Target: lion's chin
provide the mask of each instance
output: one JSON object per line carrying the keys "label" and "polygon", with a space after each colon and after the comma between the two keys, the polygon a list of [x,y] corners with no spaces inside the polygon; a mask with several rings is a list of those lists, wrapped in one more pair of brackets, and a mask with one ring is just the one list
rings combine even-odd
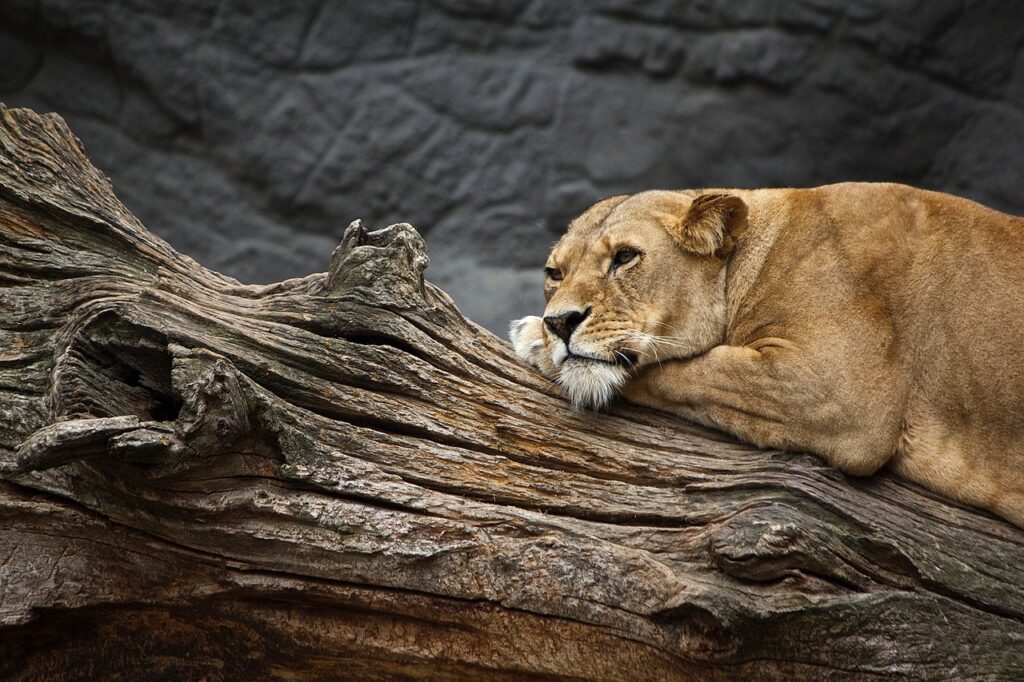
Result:
{"label": "lion's chin", "polygon": [[628,377],[628,371],[625,367],[599,361],[570,357],[561,365],[557,379],[558,384],[565,390],[574,408],[597,410],[607,405],[625,383]]}

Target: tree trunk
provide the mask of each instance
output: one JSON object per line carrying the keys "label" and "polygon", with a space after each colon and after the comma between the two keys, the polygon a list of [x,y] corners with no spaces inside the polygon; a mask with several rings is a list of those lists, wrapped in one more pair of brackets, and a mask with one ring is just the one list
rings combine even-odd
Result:
{"label": "tree trunk", "polygon": [[446,294],[423,280],[426,246],[414,229],[402,223],[372,233],[353,222],[330,260],[329,272],[266,286],[245,286],[200,266],[151,234],[121,205],[59,116],[0,108],[0,560],[0,678],[182,679],[351,678],[623,679],[870,678],[883,674],[919,679],[1010,679],[1024,672],[1024,532],[984,513],[943,500],[885,473],[863,480],[847,478],[813,456],[756,449],[665,416],[617,404],[609,414],[575,413],[550,385],[516,360],[506,344],[462,317]]}

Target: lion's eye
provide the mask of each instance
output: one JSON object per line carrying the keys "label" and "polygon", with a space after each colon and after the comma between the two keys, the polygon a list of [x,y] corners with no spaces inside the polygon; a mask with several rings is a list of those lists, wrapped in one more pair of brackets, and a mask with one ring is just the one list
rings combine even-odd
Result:
{"label": "lion's eye", "polygon": [[564,278],[560,270],[554,268],[546,267],[545,270],[546,275],[550,278],[555,281],[560,281]]}
{"label": "lion's eye", "polygon": [[614,254],[611,265],[610,270],[614,270],[621,266],[633,261],[639,254],[637,250],[630,248],[621,248]]}

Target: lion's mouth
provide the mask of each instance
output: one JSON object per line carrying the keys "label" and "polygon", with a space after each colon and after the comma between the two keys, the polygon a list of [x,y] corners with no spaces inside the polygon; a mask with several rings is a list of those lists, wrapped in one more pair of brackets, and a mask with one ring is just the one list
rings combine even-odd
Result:
{"label": "lion's mouth", "polygon": [[629,368],[633,367],[638,361],[638,354],[634,351],[622,349],[624,350],[613,350],[611,359],[596,356],[579,354],[570,351],[567,356],[567,360],[571,359],[579,361],[586,361],[606,364],[608,365]]}

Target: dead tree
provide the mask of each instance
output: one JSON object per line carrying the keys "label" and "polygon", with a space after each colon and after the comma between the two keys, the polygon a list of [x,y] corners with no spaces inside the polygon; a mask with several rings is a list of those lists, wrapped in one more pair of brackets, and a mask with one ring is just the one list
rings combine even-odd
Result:
{"label": "dead tree", "polygon": [[1024,532],[981,512],[958,506],[884,473],[865,480],[849,479],[810,455],[758,450],[670,418],[620,405],[609,414],[574,413],[552,387],[517,361],[505,343],[463,318],[444,293],[423,280],[426,246],[413,227],[399,224],[374,232],[352,223],[331,258],[328,272],[266,286],[246,286],[202,267],[151,234],[124,208],[59,116],[0,110],[0,678],[184,679],[347,678],[627,679],[858,678],[1008,679],[1024,674]]}

